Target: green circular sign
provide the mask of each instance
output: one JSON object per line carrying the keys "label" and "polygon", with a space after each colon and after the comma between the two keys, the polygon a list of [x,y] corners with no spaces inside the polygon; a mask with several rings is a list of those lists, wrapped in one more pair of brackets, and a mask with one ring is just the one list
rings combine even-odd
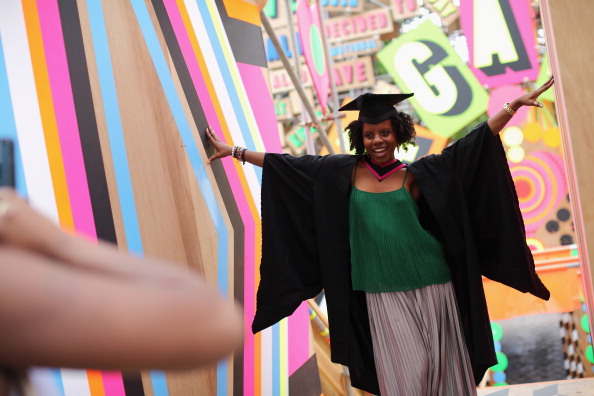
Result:
{"label": "green circular sign", "polygon": [[312,24],[310,28],[310,46],[312,53],[313,58],[316,71],[319,75],[323,75],[325,71],[325,58],[323,49],[323,45],[321,37],[319,30],[317,26]]}
{"label": "green circular sign", "polygon": [[586,333],[590,333],[590,329],[588,316],[589,315],[585,314],[581,317],[580,323],[582,328]]}
{"label": "green circular sign", "polygon": [[491,322],[491,328],[493,336],[494,341],[500,341],[503,335],[503,330],[500,324],[499,324],[495,322]]}
{"label": "green circular sign", "polygon": [[587,349],[586,347],[585,355],[589,362],[594,364],[594,354],[592,345],[588,345]]}
{"label": "green circular sign", "polygon": [[490,368],[494,372],[504,371],[507,369],[508,365],[508,360],[507,356],[503,353],[501,352],[497,352],[496,355],[498,363]]}

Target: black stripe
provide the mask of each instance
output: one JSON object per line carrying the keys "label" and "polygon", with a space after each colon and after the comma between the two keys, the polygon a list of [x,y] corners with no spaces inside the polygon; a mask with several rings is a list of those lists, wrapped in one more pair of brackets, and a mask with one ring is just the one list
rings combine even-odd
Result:
{"label": "black stripe", "polygon": [[[212,153],[212,148],[209,143],[204,132],[208,123],[177,40],[163,2],[159,0],[151,0],[170,54],[190,109],[201,140],[207,153]],[[222,197],[225,208],[232,224],[234,239],[234,298],[243,305],[244,287],[244,227],[242,219],[221,161],[215,161],[210,165],[213,171],[217,185]],[[241,350],[234,355],[234,363],[233,394],[239,396],[243,395],[243,351]]]}
{"label": "black stripe", "polygon": [[142,381],[141,373],[139,372],[126,372],[123,376],[123,383],[126,396],[145,396],[145,393]]}
{"label": "black stripe", "polygon": [[58,3],[70,76],[75,107],[91,202],[97,235],[101,239],[112,242],[117,243],[114,223],[109,196],[95,113],[94,109],[91,89],[77,4],[76,0],[60,0]]}
{"label": "black stripe", "polygon": [[240,63],[248,64],[263,67],[268,67],[265,52],[261,27],[229,16],[223,1],[216,1],[220,16],[224,26],[231,47],[236,61]]}

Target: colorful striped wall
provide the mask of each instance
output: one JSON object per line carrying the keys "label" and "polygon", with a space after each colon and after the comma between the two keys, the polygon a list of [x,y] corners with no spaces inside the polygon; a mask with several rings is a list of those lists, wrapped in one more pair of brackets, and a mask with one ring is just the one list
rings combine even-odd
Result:
{"label": "colorful striped wall", "polygon": [[68,396],[179,395],[253,395],[320,394],[320,388],[302,379],[318,375],[312,352],[307,307],[303,305],[294,316],[253,337],[249,329],[254,311],[260,253],[260,169],[227,159],[207,165],[210,149],[203,131],[210,124],[228,143],[244,146],[252,150],[281,151],[272,99],[270,93],[258,9],[252,0],[7,0],[0,2],[0,137],[15,140],[17,188],[37,208],[65,228],[85,237],[111,241],[136,254],[164,258],[188,265],[203,273],[224,295],[242,302],[245,310],[245,344],[243,350],[211,367],[182,373],[160,371],[127,373],[64,369],[35,369],[33,379],[51,394]]}

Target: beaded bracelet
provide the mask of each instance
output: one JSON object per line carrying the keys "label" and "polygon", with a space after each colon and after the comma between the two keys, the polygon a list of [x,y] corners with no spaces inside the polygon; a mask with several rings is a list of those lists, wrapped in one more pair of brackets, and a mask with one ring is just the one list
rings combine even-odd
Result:
{"label": "beaded bracelet", "polygon": [[247,148],[243,148],[240,153],[240,159],[242,163],[243,166],[245,163],[245,153],[247,150]]}
{"label": "beaded bracelet", "polygon": [[242,164],[245,164],[245,151],[247,151],[247,148],[242,147],[238,146],[233,146],[231,152],[231,157],[235,159],[242,162]]}

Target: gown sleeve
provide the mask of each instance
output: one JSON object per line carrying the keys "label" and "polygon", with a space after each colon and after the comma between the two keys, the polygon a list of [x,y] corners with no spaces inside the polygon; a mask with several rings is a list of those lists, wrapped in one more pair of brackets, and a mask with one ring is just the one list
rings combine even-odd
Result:
{"label": "gown sleeve", "polygon": [[253,333],[263,330],[283,318],[292,314],[302,301],[316,296],[322,289],[322,281],[319,263],[314,214],[314,201],[313,186],[324,157],[316,156],[295,157],[285,154],[266,154],[263,168],[261,204],[262,224],[262,235],[266,236],[262,241],[262,258],[260,268],[260,282],[257,294],[257,310],[252,326]]}
{"label": "gown sleeve", "polygon": [[[445,149],[441,154],[428,159],[426,167],[437,176],[440,168],[447,174],[448,183],[443,184],[441,193],[450,197],[446,204],[449,208],[441,208],[446,210],[462,206],[464,210],[452,210],[460,216],[467,216],[472,230],[462,230],[463,240],[455,242],[466,244],[470,242],[475,245],[481,274],[523,292],[528,292],[542,299],[548,299],[550,294],[536,274],[533,258],[527,243],[524,224],[514,184],[499,135],[494,136],[487,123],[483,122],[465,137]],[[451,223],[462,224],[461,219],[454,219]],[[459,191],[462,193],[457,195],[452,192]]]}

